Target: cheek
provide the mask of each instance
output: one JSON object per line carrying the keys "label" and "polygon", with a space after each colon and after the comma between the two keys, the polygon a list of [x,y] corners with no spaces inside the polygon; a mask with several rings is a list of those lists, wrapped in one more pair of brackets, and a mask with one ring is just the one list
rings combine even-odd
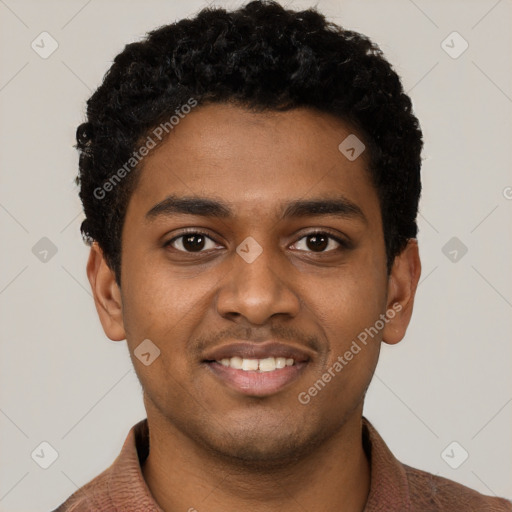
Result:
{"label": "cheek", "polygon": [[[196,328],[201,325],[211,306],[218,276],[207,272],[192,279],[183,278],[175,273],[165,264],[157,264],[153,261],[151,265],[137,265],[126,262],[126,278],[123,284],[123,313],[128,345],[136,371],[145,389],[154,397],[164,397],[180,388],[178,383],[190,380],[190,367],[196,363],[188,343]],[[161,352],[150,366],[146,366],[135,358],[134,353],[140,343],[146,339],[151,340]],[[165,382],[169,386],[161,386]]]}
{"label": "cheek", "polygon": [[180,328],[184,324],[190,323],[190,318],[197,317],[198,313],[204,310],[208,294],[213,289],[214,277],[206,273],[201,277],[188,278],[180,276],[165,261],[153,260],[143,263],[126,261],[126,278],[123,283],[123,308],[125,319],[125,326],[132,335],[148,337],[152,335],[165,344],[177,338],[175,334],[175,328]]}
{"label": "cheek", "polygon": [[[331,421],[335,424],[343,420],[344,416],[360,404],[373,375],[378,359],[380,348],[380,333],[373,337],[366,335],[365,329],[374,325],[380,314],[385,300],[382,291],[367,273],[366,277],[354,275],[350,278],[346,276],[338,280],[332,279],[329,285],[320,293],[310,299],[317,304],[318,308],[315,312],[320,328],[327,339],[329,351],[317,367],[299,396],[300,403],[311,403],[317,410],[337,410],[336,414],[332,414]],[[333,403],[338,405],[333,409]]]}
{"label": "cheek", "polygon": [[355,271],[351,269],[340,268],[339,272],[306,287],[308,307],[314,310],[315,320],[321,329],[324,329],[333,350],[338,343],[342,346],[366,328],[374,324],[384,310],[386,303],[386,282],[381,272],[373,271],[370,266],[361,271]]}
{"label": "cheek", "polygon": [[[137,269],[138,274],[132,273],[125,282],[127,302],[122,301],[127,341],[135,370],[144,390],[155,404],[183,402],[183,391],[189,386],[190,374],[190,361],[193,357],[189,352],[187,344],[195,327],[200,324],[209,300],[206,283],[203,287],[195,280],[180,279],[172,276],[168,269],[157,268],[154,264],[148,272]],[[144,339],[149,339],[160,351],[158,356],[148,367],[136,357],[136,349]]]}
{"label": "cheek", "polygon": [[314,309],[315,320],[328,342],[329,352],[326,358],[319,367],[315,379],[323,378],[333,383],[328,386],[330,390],[324,396],[335,401],[341,399],[339,394],[356,398],[368,385],[377,362],[380,349],[381,331],[376,333],[375,326],[386,306],[386,274],[381,260],[370,254],[361,254],[356,264],[345,267],[340,267],[339,271],[315,286],[309,286],[308,300]]}

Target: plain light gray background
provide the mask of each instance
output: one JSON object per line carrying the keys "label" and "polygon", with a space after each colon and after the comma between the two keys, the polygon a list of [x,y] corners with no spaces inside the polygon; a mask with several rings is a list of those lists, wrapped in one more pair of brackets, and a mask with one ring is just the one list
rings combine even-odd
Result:
{"label": "plain light gray background", "polygon": [[[385,346],[364,410],[400,461],[458,481],[484,493],[512,497],[512,379],[511,375],[512,275],[510,264],[512,248],[512,178],[511,171],[512,85],[510,63],[512,43],[510,0],[452,1],[400,0],[318,1],[318,8],[335,22],[366,34],[379,44],[402,78],[424,130],[425,142],[419,241],[424,268],[413,318],[405,340],[395,347]],[[85,101],[99,84],[115,55],[129,42],[139,39],[147,30],[197,12],[206,3],[197,1],[56,1],[0,0],[0,224],[3,248],[0,281],[1,358],[0,363],[0,511],[49,511],[110,464],[119,452],[130,426],[145,416],[140,387],[131,366],[125,342],[108,341],[97,318],[85,271],[88,250],[78,233],[82,215],[75,182],[78,157],[73,146],[76,126],[84,119]],[[42,469],[30,455],[44,440],[54,447],[59,457],[48,469]],[[45,60],[30,45],[45,30],[58,42],[58,49]],[[51,240],[58,251],[44,263],[31,250],[43,236]],[[457,469],[452,469],[441,455],[454,440],[459,444],[450,453],[452,465],[467,451],[470,457]],[[444,50],[457,53],[464,44],[455,31],[470,45],[457,59]],[[286,3],[303,9],[314,4],[306,0]],[[218,2],[218,6],[235,7],[242,2]],[[457,247],[442,248],[455,236]]]}

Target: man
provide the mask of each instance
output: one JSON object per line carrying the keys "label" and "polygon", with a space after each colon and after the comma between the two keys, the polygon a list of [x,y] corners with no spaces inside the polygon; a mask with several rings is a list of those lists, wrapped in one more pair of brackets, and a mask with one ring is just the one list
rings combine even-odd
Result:
{"label": "man", "polygon": [[420,271],[416,219],[420,190],[421,132],[399,79],[376,45],[363,36],[328,23],[317,11],[287,11],[276,3],[256,1],[230,13],[222,9],[205,9],[195,17],[152,31],[145,40],[125,47],[88,103],[87,121],[77,129],[77,146],[80,151],[80,193],[86,217],[81,230],[91,247],[87,270],[100,320],[109,339],[127,341],[132,361],[143,388],[147,419],[133,426],[115,463],[69,498],[57,511],[339,511],[511,511],[512,504],[504,499],[484,496],[459,484],[398,463],[363,413],[364,397],[378,361],[381,342],[396,344],[404,337],[411,315]]}

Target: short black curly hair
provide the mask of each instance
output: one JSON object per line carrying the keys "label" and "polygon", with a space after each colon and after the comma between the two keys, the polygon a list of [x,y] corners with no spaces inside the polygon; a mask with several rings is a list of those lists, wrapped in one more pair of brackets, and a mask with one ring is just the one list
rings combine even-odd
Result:
{"label": "short black curly hair", "polygon": [[87,120],[77,128],[76,136],[79,155],[79,174],[76,179],[86,218],[80,226],[85,243],[98,242],[120,287],[121,283],[121,235],[127,206],[142,167],[138,165],[106,193],[98,191],[131,157],[134,151],[148,133],[193,97],[199,106],[209,103],[234,103],[255,111],[283,111],[300,107],[308,107],[336,116],[353,127],[366,146],[369,171],[380,201],[388,269],[410,239],[417,236],[416,218],[421,188],[420,178],[422,134],[409,97],[404,92],[399,77],[384,57],[379,47],[362,34],[344,29],[328,21],[315,9],[300,11],[288,10],[271,0],[256,0],[231,12],[221,8],[204,8],[193,18],[162,26],[148,33],[143,40],[126,45],[105,75],[102,83],[87,102]]}

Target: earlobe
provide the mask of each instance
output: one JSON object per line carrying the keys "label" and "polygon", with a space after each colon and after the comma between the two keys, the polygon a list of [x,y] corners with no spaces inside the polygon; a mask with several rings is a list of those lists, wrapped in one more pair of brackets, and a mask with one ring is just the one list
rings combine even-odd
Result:
{"label": "earlobe", "polygon": [[126,335],[123,322],[121,293],[114,276],[114,272],[110,269],[104,257],[103,252],[97,242],[93,242],[91,248],[87,265],[87,273],[93,294],[96,308],[105,333],[110,340],[119,341],[126,339]]}
{"label": "earlobe", "polygon": [[421,264],[419,254],[417,239],[410,239],[405,248],[400,254],[395,257],[388,283],[387,305],[386,314],[387,321],[383,331],[383,341],[389,344],[395,344],[401,341],[404,337],[411,318],[415,295],[421,272]]}

